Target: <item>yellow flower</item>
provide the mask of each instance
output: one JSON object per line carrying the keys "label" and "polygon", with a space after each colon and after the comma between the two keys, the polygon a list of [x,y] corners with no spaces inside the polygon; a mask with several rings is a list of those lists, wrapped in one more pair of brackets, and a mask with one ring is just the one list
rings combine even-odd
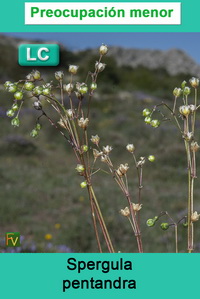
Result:
{"label": "yellow flower", "polygon": [[51,240],[53,238],[52,235],[53,234],[47,234],[44,236],[45,240]]}
{"label": "yellow flower", "polygon": [[60,229],[61,225],[58,223],[56,223],[55,226],[56,229]]}

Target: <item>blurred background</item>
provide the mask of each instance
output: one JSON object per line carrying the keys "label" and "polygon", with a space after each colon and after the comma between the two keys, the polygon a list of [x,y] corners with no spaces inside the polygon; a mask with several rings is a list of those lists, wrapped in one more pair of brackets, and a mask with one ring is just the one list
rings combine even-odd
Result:
{"label": "blurred background", "polygon": [[[23,79],[33,69],[18,66],[18,46],[22,43],[59,43],[61,47],[61,62],[59,67],[38,68],[48,82],[53,79],[55,70],[63,70],[66,75],[69,63],[80,65],[77,81],[84,82],[88,71],[93,71],[95,62],[98,58],[98,48],[103,42],[111,48],[104,61],[107,65],[105,71],[99,75],[98,86],[92,105],[92,120],[90,124],[90,135],[98,134],[101,138],[101,144],[114,146],[111,155],[116,167],[121,163],[132,163],[131,156],[125,148],[128,143],[135,144],[137,157],[153,154],[157,157],[154,163],[146,162],[144,169],[144,178],[142,195],[141,226],[145,252],[174,252],[174,230],[162,231],[157,223],[153,228],[146,227],[146,219],[154,217],[166,209],[176,222],[187,214],[187,166],[183,142],[175,126],[170,122],[163,123],[157,130],[145,125],[142,115],[143,108],[150,108],[164,100],[169,105],[173,104],[173,88],[179,87],[183,79],[187,81],[193,76],[200,77],[200,33],[52,33],[11,33],[0,35],[0,234],[0,252],[14,251],[5,248],[4,233],[19,231],[22,237],[22,247],[13,250],[19,252],[97,252],[96,242],[92,226],[87,190],[79,188],[81,180],[75,171],[76,161],[71,149],[53,127],[42,118],[42,130],[38,139],[32,139],[29,134],[35,125],[35,120],[38,114],[32,107],[32,103],[25,104],[20,117],[21,124],[19,128],[13,128],[5,113],[12,105],[13,95],[5,92],[3,85],[6,80],[13,81]],[[127,220],[119,214],[119,210],[128,205],[112,178],[103,173],[98,173],[94,178],[95,190],[116,250],[123,252],[137,252],[136,243]],[[137,188],[137,174],[133,167],[129,172],[129,182],[134,202],[136,202]],[[186,238],[187,230],[180,225],[179,230],[179,252],[186,252]],[[195,185],[195,210],[200,211],[200,186],[198,178]],[[200,252],[200,231],[198,221],[195,225],[195,251]],[[200,117],[197,121],[198,130],[200,126]],[[52,115],[57,122],[56,116]],[[163,110],[167,117],[167,112]]]}

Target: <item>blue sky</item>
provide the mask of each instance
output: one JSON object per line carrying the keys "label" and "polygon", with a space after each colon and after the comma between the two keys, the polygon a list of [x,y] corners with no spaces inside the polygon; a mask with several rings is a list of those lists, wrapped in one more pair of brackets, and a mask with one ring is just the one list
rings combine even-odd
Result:
{"label": "blue sky", "polygon": [[70,49],[74,50],[92,48],[98,47],[100,44],[104,43],[111,46],[119,46],[127,48],[155,49],[166,50],[173,48],[181,49],[191,56],[194,60],[200,64],[200,33],[59,33],[5,33],[4,34],[21,38],[30,39],[36,39],[60,42]]}

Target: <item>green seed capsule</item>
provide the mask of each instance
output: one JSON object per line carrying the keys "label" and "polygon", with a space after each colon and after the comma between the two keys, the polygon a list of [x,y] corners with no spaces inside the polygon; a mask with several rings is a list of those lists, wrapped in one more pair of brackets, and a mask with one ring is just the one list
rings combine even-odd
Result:
{"label": "green seed capsule", "polygon": [[189,87],[185,87],[183,90],[183,94],[186,96],[188,96],[190,94],[191,90]]}
{"label": "green seed capsule", "polygon": [[91,85],[91,89],[93,90],[97,89],[97,84],[93,82]]}
{"label": "green seed capsule", "polygon": [[88,88],[85,84],[84,86],[80,86],[79,91],[81,94],[86,94],[88,92]]}
{"label": "green seed capsule", "polygon": [[151,113],[150,109],[145,108],[142,113],[144,117],[145,116],[146,117],[150,115]]}
{"label": "green seed capsule", "polygon": [[80,184],[81,188],[86,188],[87,187],[87,183],[88,182],[84,181]]}
{"label": "green seed capsule", "polygon": [[155,221],[157,221],[159,217],[157,216],[156,216],[152,219]]}
{"label": "green seed capsule", "polygon": [[158,120],[152,120],[150,124],[152,127],[157,128],[160,126],[160,121]]}
{"label": "green seed capsule", "polygon": [[83,152],[87,152],[88,150],[88,146],[87,145],[83,145],[82,148]]}
{"label": "green seed capsule", "polygon": [[188,226],[188,222],[182,224],[184,228],[187,228]]}
{"label": "green seed capsule", "polygon": [[153,227],[155,224],[155,220],[153,219],[148,219],[146,223],[148,227]]}
{"label": "green seed capsule", "polygon": [[4,83],[4,87],[7,89],[9,86],[10,85],[13,83],[11,81],[7,81]]}
{"label": "green seed capsule", "polygon": [[167,223],[161,223],[161,225],[160,226],[162,230],[167,230],[169,228],[169,224]]}
{"label": "green seed capsule", "polygon": [[36,125],[36,128],[35,129],[39,131],[41,130],[41,126],[38,122]]}
{"label": "green seed capsule", "polygon": [[18,117],[16,117],[12,119],[11,124],[11,125],[15,127],[19,127],[20,122]]}
{"label": "green seed capsule", "polygon": [[181,88],[184,89],[185,87],[187,82],[184,80],[181,85]]}
{"label": "green seed capsule", "polygon": [[38,135],[38,131],[35,129],[33,129],[30,134],[31,137],[36,138]]}
{"label": "green seed capsule", "polygon": [[13,109],[11,109],[7,111],[6,114],[9,118],[12,118],[14,116],[15,112]]}
{"label": "green seed capsule", "polygon": [[51,94],[51,90],[49,88],[45,88],[44,90],[43,88],[43,95],[50,95]]}
{"label": "green seed capsule", "polygon": [[150,162],[154,162],[155,160],[155,156],[153,155],[149,155],[148,159]]}
{"label": "green seed capsule", "polygon": [[12,107],[13,112],[14,111],[18,111],[19,110],[19,106],[17,104],[13,104]]}
{"label": "green seed capsule", "polygon": [[33,91],[33,95],[38,96],[42,94],[43,90],[44,89],[40,86],[38,86],[34,88]]}
{"label": "green seed capsule", "polygon": [[152,119],[150,119],[152,118],[148,116],[147,118],[146,116],[144,120],[146,124],[150,124]]}
{"label": "green seed capsule", "polygon": [[17,85],[15,84],[10,84],[7,89],[9,91],[7,92],[14,93],[17,91]]}
{"label": "green seed capsule", "polygon": [[23,93],[19,91],[14,93],[14,98],[17,100],[22,100],[23,98]]}
{"label": "green seed capsule", "polygon": [[32,91],[34,89],[35,85],[31,82],[26,82],[24,85],[24,89],[28,91]]}

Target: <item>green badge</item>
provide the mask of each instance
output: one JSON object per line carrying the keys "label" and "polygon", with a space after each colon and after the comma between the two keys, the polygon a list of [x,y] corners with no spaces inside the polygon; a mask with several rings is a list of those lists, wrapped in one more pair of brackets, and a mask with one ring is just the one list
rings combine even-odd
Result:
{"label": "green badge", "polygon": [[24,66],[58,66],[60,57],[59,52],[60,48],[59,45],[55,44],[21,44],[18,49],[18,61],[19,65]]}
{"label": "green badge", "polygon": [[19,247],[20,245],[20,233],[18,232],[7,232],[5,236],[5,243],[6,247]]}

